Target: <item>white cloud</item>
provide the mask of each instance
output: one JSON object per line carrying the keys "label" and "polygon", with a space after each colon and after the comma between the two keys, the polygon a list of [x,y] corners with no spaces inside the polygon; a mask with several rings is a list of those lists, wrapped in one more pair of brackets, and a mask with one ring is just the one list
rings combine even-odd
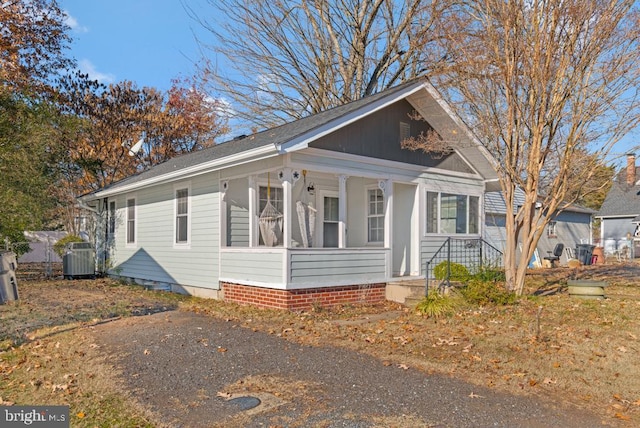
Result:
{"label": "white cloud", "polygon": [[63,13],[65,16],[65,24],[69,26],[72,30],[78,33],[86,33],[89,31],[88,27],[80,25],[75,17],[72,16],[68,11],[64,10]]}
{"label": "white cloud", "polygon": [[115,75],[111,74],[99,72],[95,67],[90,60],[84,59],[79,61],[78,65],[81,72],[88,74],[90,79],[99,81],[104,84],[109,84],[115,82]]}

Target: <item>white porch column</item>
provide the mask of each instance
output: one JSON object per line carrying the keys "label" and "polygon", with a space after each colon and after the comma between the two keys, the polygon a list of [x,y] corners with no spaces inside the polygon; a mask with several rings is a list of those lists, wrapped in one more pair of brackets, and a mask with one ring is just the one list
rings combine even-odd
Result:
{"label": "white porch column", "polygon": [[387,276],[391,276],[393,271],[393,196],[393,183],[391,179],[381,180],[378,183],[379,188],[382,190],[384,199],[384,214],[385,212],[384,221],[384,247],[392,250],[387,261],[387,265],[386,270]]}
{"label": "white porch column", "polygon": [[347,198],[346,183],[349,176],[343,175],[338,176],[339,186],[339,193],[338,197],[339,207],[338,239],[338,248],[346,248],[346,240],[347,208]]}
{"label": "white porch column", "polygon": [[257,203],[258,200],[257,195],[255,176],[250,176],[247,178],[248,182],[249,212],[249,247],[256,247],[258,244],[258,219],[259,213],[256,212],[258,208]]}
{"label": "white porch column", "polygon": [[222,181],[221,180],[219,185],[220,193],[220,220],[219,224],[220,230],[219,229],[220,239],[220,247],[226,247],[228,243],[227,238],[228,225],[227,204],[226,193],[229,187],[229,183],[226,179]]}
{"label": "white porch column", "polygon": [[283,191],[283,247],[288,249],[291,245],[292,227],[292,170],[289,168],[284,168],[280,174],[280,179],[282,183]]}

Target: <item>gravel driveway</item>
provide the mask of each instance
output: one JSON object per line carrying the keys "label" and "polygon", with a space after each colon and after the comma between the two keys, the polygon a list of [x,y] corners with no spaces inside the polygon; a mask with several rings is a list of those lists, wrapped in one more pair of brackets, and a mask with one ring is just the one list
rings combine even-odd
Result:
{"label": "gravel driveway", "polygon": [[393,365],[359,353],[339,348],[303,346],[272,335],[254,331],[229,322],[189,312],[173,311],[123,319],[94,328],[95,339],[112,358],[114,366],[122,373],[125,386],[143,407],[151,411],[159,425],[178,427],[238,426],[263,427],[372,427],[376,426],[495,427],[602,427],[599,416],[532,397],[506,395],[445,376],[425,373],[412,368]]}

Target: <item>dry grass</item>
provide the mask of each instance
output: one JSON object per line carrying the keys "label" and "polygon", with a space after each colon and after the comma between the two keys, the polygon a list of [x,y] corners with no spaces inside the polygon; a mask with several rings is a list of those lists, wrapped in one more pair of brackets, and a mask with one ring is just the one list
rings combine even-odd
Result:
{"label": "dry grass", "polygon": [[[247,328],[263,331],[300,343],[340,346],[371,354],[390,364],[402,364],[429,372],[447,373],[474,383],[517,394],[539,395],[570,401],[608,417],[611,424],[640,425],[640,358],[640,326],[637,321],[640,303],[640,265],[597,266],[578,271],[564,269],[545,270],[530,276],[527,297],[510,306],[464,307],[449,317],[437,319],[423,317],[392,303],[375,306],[349,306],[298,313],[257,309],[216,301],[152,292],[103,280],[91,281],[19,281],[21,301],[0,307],[0,336],[5,352],[0,353],[0,396],[2,400],[19,403],[70,404],[74,426],[152,426],[151,420],[132,402],[127,400],[118,377],[89,334],[91,324],[118,317],[178,308],[238,321]],[[570,278],[607,279],[607,300],[589,301],[570,298],[562,286]],[[251,385],[259,380],[267,393],[272,379],[246,379]],[[230,392],[241,391],[244,385],[229,385]]]}

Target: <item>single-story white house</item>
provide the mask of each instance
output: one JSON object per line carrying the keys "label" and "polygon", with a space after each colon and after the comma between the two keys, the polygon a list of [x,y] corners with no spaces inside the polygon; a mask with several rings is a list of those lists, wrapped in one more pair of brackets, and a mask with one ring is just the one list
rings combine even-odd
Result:
{"label": "single-story white house", "polygon": [[[491,157],[428,81],[413,81],[351,103],[280,126],[173,159],[80,198],[81,202],[95,211],[101,220],[97,233],[98,254],[107,274],[146,284],[163,285],[176,291],[269,307],[296,309],[317,305],[384,300],[386,284],[405,278],[425,278],[425,264],[449,236],[478,240],[483,236],[485,191],[498,189]],[[454,152],[441,157],[400,148],[402,139],[432,130],[453,144]],[[416,111],[425,121],[412,119]]]}

